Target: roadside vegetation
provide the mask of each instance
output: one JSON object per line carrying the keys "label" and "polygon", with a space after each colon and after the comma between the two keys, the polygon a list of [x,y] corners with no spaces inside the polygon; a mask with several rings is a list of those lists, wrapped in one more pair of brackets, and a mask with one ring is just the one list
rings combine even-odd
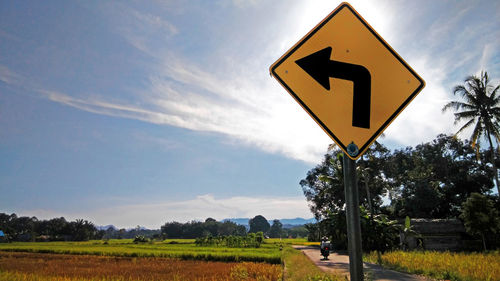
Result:
{"label": "roadside vegetation", "polygon": [[500,251],[489,252],[485,253],[460,253],[446,252],[424,251],[395,251],[383,253],[379,259],[377,253],[373,252],[365,256],[366,261],[374,263],[381,263],[385,267],[400,271],[423,275],[440,280],[465,281],[472,281],[487,280],[489,281],[500,280]]}

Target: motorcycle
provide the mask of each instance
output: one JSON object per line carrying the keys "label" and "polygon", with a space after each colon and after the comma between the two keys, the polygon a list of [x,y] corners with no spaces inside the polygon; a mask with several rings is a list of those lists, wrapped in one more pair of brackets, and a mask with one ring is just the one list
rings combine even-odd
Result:
{"label": "motorcycle", "polygon": [[324,258],[324,260],[328,260],[329,253],[330,251],[329,247],[324,247],[326,248],[321,249],[321,254]]}
{"label": "motorcycle", "polygon": [[324,258],[324,260],[328,260],[328,257],[330,253],[331,246],[329,241],[326,241],[321,243],[321,249],[320,247],[321,254]]}

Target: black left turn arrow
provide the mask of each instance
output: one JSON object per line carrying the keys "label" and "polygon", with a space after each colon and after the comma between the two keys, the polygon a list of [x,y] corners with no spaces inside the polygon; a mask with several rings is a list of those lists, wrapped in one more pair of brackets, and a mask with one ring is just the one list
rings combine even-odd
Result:
{"label": "black left turn arrow", "polygon": [[296,61],[299,66],[327,90],[330,90],[329,77],[353,81],[353,107],[352,126],[369,129],[370,125],[371,86],[371,76],[369,70],[363,66],[330,60],[332,50],[331,46],[323,49]]}

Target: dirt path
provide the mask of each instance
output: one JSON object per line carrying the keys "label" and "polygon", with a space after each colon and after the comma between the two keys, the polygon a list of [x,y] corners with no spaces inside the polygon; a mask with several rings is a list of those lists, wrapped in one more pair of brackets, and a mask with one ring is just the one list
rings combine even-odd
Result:
{"label": "dirt path", "polygon": [[[349,259],[348,255],[335,253],[331,253],[328,260],[323,260],[318,248],[305,246],[292,246],[296,249],[300,250],[314,262],[322,271],[335,273],[349,276]],[[396,280],[405,281],[428,281],[433,280],[421,276],[413,275],[385,269],[378,265],[369,263],[364,263],[364,271],[369,272],[374,281],[392,281]]]}

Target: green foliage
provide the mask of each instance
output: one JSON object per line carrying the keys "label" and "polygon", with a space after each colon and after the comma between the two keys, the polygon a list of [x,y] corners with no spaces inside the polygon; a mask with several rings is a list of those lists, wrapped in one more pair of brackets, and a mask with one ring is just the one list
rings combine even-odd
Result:
{"label": "green foliage", "polygon": [[307,240],[310,242],[316,241],[320,241],[321,236],[320,232],[319,223],[308,223],[304,225],[304,226],[308,232]]}
{"label": "green foliage", "polygon": [[269,231],[270,227],[270,225],[266,218],[261,215],[258,215],[253,218],[249,220],[249,227],[250,227],[249,231],[250,233],[254,233],[261,232],[266,233]]}
{"label": "green foliage", "polygon": [[362,243],[364,252],[375,251],[373,250],[383,252],[394,249],[398,246],[399,238],[399,226],[397,225],[397,221],[391,220],[384,214],[371,216],[361,207],[361,215]]}
{"label": "green foliage", "polygon": [[408,238],[413,237],[420,237],[420,234],[414,230],[412,224],[411,226],[411,221],[410,217],[406,216],[404,226],[403,226],[400,234],[402,237],[402,244],[401,246],[403,250],[405,250],[409,249],[409,247]]}
{"label": "green foliage", "polygon": [[168,238],[181,239],[194,239],[198,237],[211,236],[224,236],[235,235],[239,236],[246,235],[246,229],[244,226],[228,221],[218,222],[211,218],[207,218],[204,222],[193,221],[186,223],[172,222],[168,222],[161,226],[161,233],[164,237]]}
{"label": "green foliage", "polygon": [[403,218],[407,216],[419,218],[454,218],[459,216],[462,204],[472,192],[484,194],[494,187],[491,180],[493,176],[491,169],[486,165],[487,161],[477,161],[476,152],[467,141],[465,142],[451,136],[440,135],[431,142],[419,145],[414,148],[409,147],[405,149],[395,151],[385,167],[385,174],[392,184],[391,195],[392,201],[391,205],[393,213],[397,217]]}
{"label": "green foliage", "polygon": [[283,226],[281,222],[279,220],[275,219],[274,221],[273,219],[273,223],[270,228],[269,233],[269,237],[274,238],[279,238],[285,235],[286,234],[284,230],[283,231]]}
{"label": "green foliage", "polygon": [[301,238],[308,237],[308,232],[307,228],[303,225],[299,226],[296,226],[288,229],[284,229],[285,235],[282,237]]}
{"label": "green foliage", "polygon": [[[385,214],[371,216],[363,207],[360,207],[360,221],[362,233],[362,247],[365,252],[376,250],[382,252],[396,248],[399,241],[399,228],[396,221],[387,219],[389,218]],[[319,227],[322,233],[330,238],[333,248],[339,250],[347,250],[347,233],[346,216],[344,211],[338,211],[340,212],[330,214],[330,216],[319,223]]]}
{"label": "green foliage", "polygon": [[212,236],[200,237],[195,240],[195,244],[198,246],[211,247],[218,247],[241,248],[259,248],[264,240],[262,231],[257,233],[250,233],[245,236],[218,236],[214,237]]}
{"label": "green foliage", "polygon": [[493,144],[493,140],[497,142],[497,149],[500,142],[500,85],[494,87],[490,82],[487,72],[482,72],[480,77],[473,75],[466,78],[463,85],[457,85],[454,89],[454,94],[460,96],[460,100],[450,102],[443,107],[443,111],[450,109],[455,110],[455,123],[466,122],[456,134],[458,134],[469,128],[474,128],[470,137],[470,141],[473,147],[477,147],[477,151],[479,151],[480,140],[482,136],[489,142],[490,158],[488,159],[492,165],[492,169],[497,188],[498,193],[500,193],[500,188]]}
{"label": "green foliage", "polygon": [[467,232],[473,235],[480,235],[483,241],[484,250],[486,250],[486,242],[485,235],[488,233],[497,233],[500,228],[500,223],[498,211],[494,208],[493,203],[487,197],[477,193],[472,193],[471,195],[463,205],[462,213],[460,217],[464,222]]}
{"label": "green foliage", "polygon": [[[460,215],[462,204],[472,192],[487,194],[493,187],[493,172],[485,159],[489,156],[481,151],[481,161],[477,161],[476,152],[467,141],[464,142],[452,136],[440,135],[435,140],[414,147],[409,147],[391,152],[382,145],[377,143],[370,148],[364,156],[357,161],[357,172],[360,205],[368,210],[373,209],[374,214],[384,213],[393,218],[403,218],[407,216],[419,218],[455,218]],[[304,194],[310,205],[310,209],[318,220],[329,217],[331,213],[336,213],[344,210],[344,191],[342,163],[339,150],[335,150],[325,156],[323,162],[308,172],[306,178],[300,181]],[[385,193],[389,195],[392,204],[388,207],[382,207],[382,197]]]}
{"label": "green foliage", "polygon": [[138,235],[134,238],[133,242],[137,244],[138,243],[144,243],[149,242],[149,239],[142,235]]}
{"label": "green foliage", "polygon": [[55,241],[59,240],[86,241],[92,239],[100,239],[103,233],[98,231],[92,222],[86,220],[80,219],[71,222],[67,222],[63,217],[49,220],[39,220],[35,217],[19,217],[15,214],[8,215],[4,213],[0,213],[0,228],[5,234],[8,241],[29,241],[44,240]]}
{"label": "green foliage", "polygon": [[344,203],[344,191],[342,167],[342,160],[337,159],[336,154],[340,153],[340,149],[333,152],[333,153],[325,155],[323,162],[308,172],[306,178],[300,181],[304,195],[309,202],[311,211],[318,220],[322,218],[327,217],[330,212],[336,212],[343,209]]}

